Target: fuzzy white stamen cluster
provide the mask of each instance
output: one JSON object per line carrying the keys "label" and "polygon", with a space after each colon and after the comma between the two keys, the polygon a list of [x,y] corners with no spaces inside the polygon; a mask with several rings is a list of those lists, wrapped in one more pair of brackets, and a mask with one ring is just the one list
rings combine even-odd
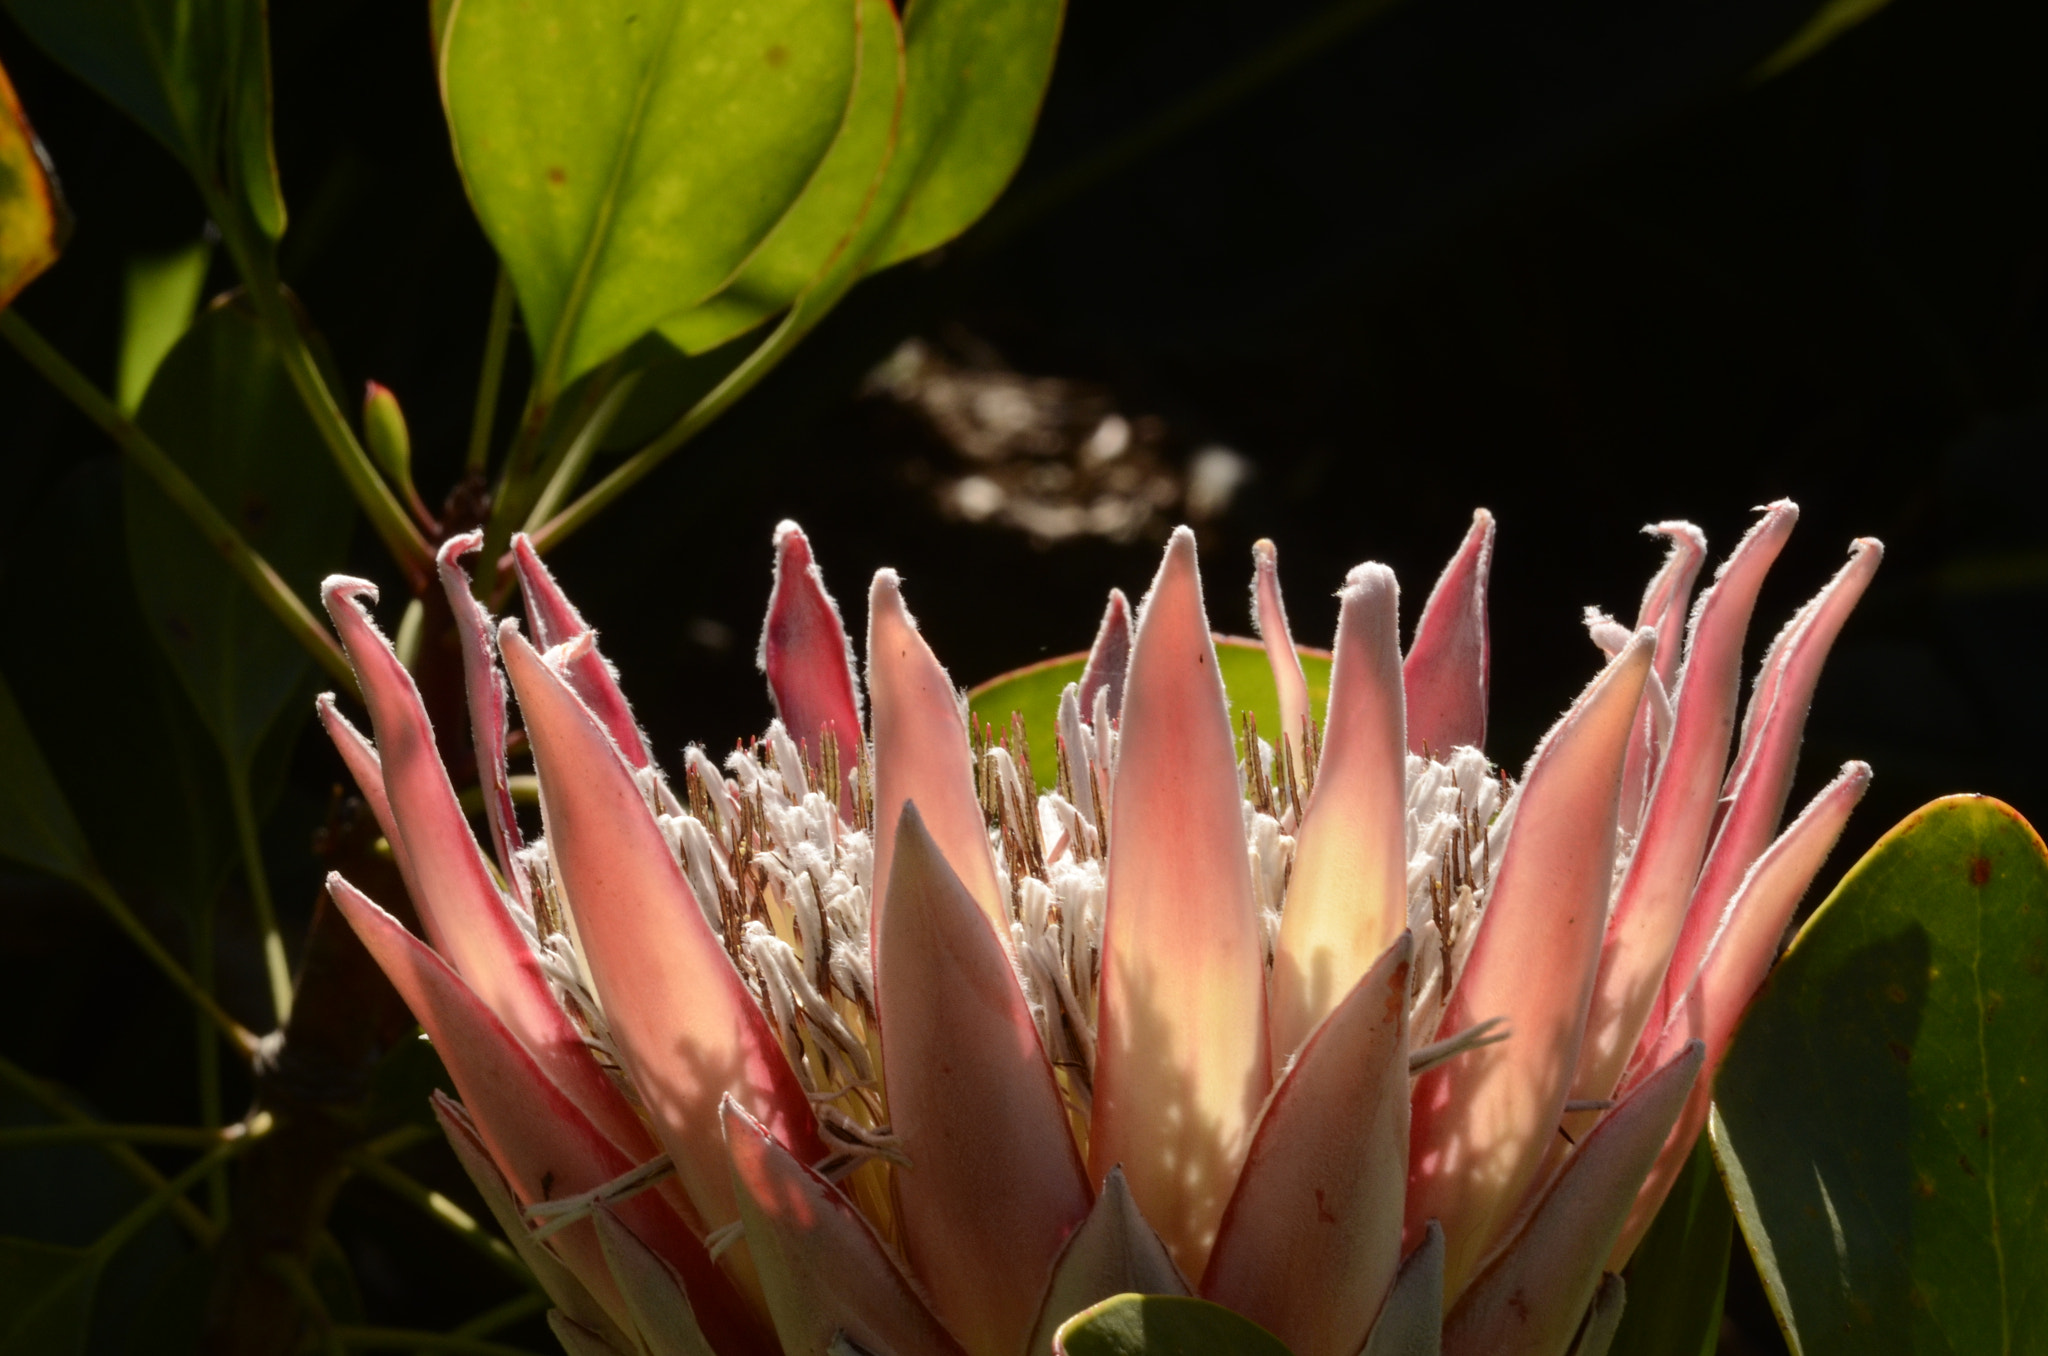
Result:
{"label": "fuzzy white stamen cluster", "polygon": [[[829,782],[776,721],[761,740],[733,752],[720,770],[700,748],[686,752],[687,804],[651,771],[641,775],[646,801],[703,911],[778,1034],[794,1068],[851,1161],[892,1152],[879,1091],[870,931],[874,849],[870,830],[845,821]],[[1106,895],[1107,807],[1115,771],[1116,734],[1102,697],[1084,721],[1071,687],[1060,711],[1062,761],[1056,789],[1037,793],[1010,748],[989,730],[973,756],[999,884],[1010,905],[1009,946],[1031,1014],[1067,1094],[1084,1117],[1090,1107]],[[1465,961],[1514,812],[1514,790],[1478,749],[1458,748],[1443,761],[1411,754],[1406,762],[1409,923],[1417,942],[1410,1020],[1418,1043],[1433,1038],[1449,990]],[[576,942],[573,909],[560,891],[544,839],[521,854],[537,907],[530,914],[514,904],[554,989],[611,1068],[618,1069],[605,1016]],[[1295,809],[1268,814],[1247,797],[1244,810],[1245,847],[1270,965],[1294,857]],[[1273,749],[1254,736],[1248,741],[1271,776]]]}

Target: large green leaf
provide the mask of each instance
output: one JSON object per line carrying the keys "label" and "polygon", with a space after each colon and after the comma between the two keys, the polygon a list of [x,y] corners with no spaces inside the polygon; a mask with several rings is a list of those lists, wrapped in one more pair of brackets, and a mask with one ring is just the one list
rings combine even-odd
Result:
{"label": "large green leaf", "polygon": [[662,319],[702,301],[730,281],[802,193],[845,118],[856,65],[855,0],[751,0],[742,6],[687,0],[460,0],[448,17],[440,50],[443,96],[458,158],[476,213],[514,280],[547,397],[647,333]]}
{"label": "large green leaf", "polygon": [[1918,810],[1878,842],[1806,924],[1744,1023],[1718,1078],[1713,1138],[1743,1230],[1793,1350],[1807,1356],[1828,1354],[2048,1352],[2048,854],[2030,826],[2008,806],[1984,797],[1952,797]]}
{"label": "large green leaf", "polygon": [[0,856],[75,882],[89,875],[90,858],[86,840],[5,680],[0,678]]}
{"label": "large green leaf", "polygon": [[920,0],[910,6],[906,24],[909,71],[900,158],[907,180],[905,197],[885,236],[873,250],[870,267],[878,268],[928,251],[952,239],[983,214],[1013,176],[1027,149],[1050,74],[1064,16],[1064,0]]}
{"label": "large green leaf", "polygon": [[91,1323],[93,1296],[101,1265],[100,1256],[92,1250],[45,1244],[17,1238],[0,1238],[0,1356],[73,1356],[84,1351]]}
{"label": "large green leaf", "polygon": [[1608,1356],[1710,1356],[1717,1350],[1733,1231],[1733,1213],[1714,1162],[1707,1135],[1703,1133],[1625,1271],[1627,1301]]}
{"label": "large green leaf", "polygon": [[[212,308],[197,321],[160,367],[143,403],[140,422],[292,587],[307,595],[343,561],[355,509],[263,328],[248,309],[228,301]],[[246,770],[281,711],[301,697],[312,660],[147,477],[130,471],[124,484],[130,567],[146,619],[226,758]]]}
{"label": "large green leaf", "polygon": [[63,205],[45,158],[4,68],[0,68],[0,308],[5,308],[25,285],[55,262],[61,246],[65,222]]}
{"label": "large green leaf", "polygon": [[1078,1313],[1062,1325],[1055,1337],[1055,1350],[1065,1356],[1288,1356],[1288,1349],[1265,1329],[1226,1308],[1203,1300],[1176,1296],[1149,1296],[1128,1294],[1113,1297]]}
{"label": "large green leaf", "polygon": [[273,237],[283,230],[284,213],[271,146],[266,12],[264,0],[3,0],[9,13],[39,45],[143,126],[204,182],[235,187],[257,224]]}
{"label": "large green leaf", "polygon": [[[1058,703],[1066,684],[1078,682],[1086,666],[1086,653],[1053,658],[987,681],[968,691],[970,709],[976,718],[1007,733],[1012,712],[1023,715],[1033,772],[1042,789],[1051,789],[1056,778],[1056,730]],[[1220,636],[1216,638],[1219,667],[1231,705],[1234,727],[1245,709],[1252,711],[1260,734],[1270,742],[1279,727],[1278,696],[1263,648],[1256,641]],[[1331,659],[1328,653],[1302,647],[1300,654],[1309,688],[1310,708],[1319,718],[1327,699]]]}
{"label": "large green leaf", "polygon": [[660,333],[687,354],[702,354],[749,330],[790,303],[832,264],[875,202],[880,178],[894,151],[906,69],[902,31],[890,0],[859,0],[860,60],[847,115],[828,153],[799,198],[730,285],[709,300],[662,323]]}

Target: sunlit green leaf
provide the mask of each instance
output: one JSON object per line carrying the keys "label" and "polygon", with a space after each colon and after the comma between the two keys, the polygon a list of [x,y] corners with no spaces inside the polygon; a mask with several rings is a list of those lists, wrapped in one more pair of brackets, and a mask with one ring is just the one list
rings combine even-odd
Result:
{"label": "sunlit green leaf", "polygon": [[138,257],[129,262],[124,281],[124,307],[116,370],[116,398],[121,411],[131,416],[137,411],[159,365],[192,323],[211,258],[211,245],[202,239],[172,252]]}
{"label": "sunlit green leaf", "polygon": [[24,286],[55,262],[63,241],[65,211],[40,147],[4,68],[0,68],[0,308],[6,307]]}
{"label": "sunlit green leaf", "polygon": [[1734,1218],[1704,1132],[1626,1269],[1627,1300],[1609,1356],[1710,1356],[1717,1351]]}
{"label": "sunlit green leaf", "polygon": [[[1043,789],[1052,787],[1056,777],[1056,729],[1058,702],[1065,685],[1079,681],[1087,661],[1085,653],[1054,658],[992,679],[969,690],[970,709],[977,719],[1007,732],[1012,711],[1023,714],[1033,774]],[[1219,667],[1231,705],[1233,728],[1237,728],[1243,710],[1250,710],[1263,737],[1270,741],[1279,727],[1278,696],[1264,651],[1257,641],[1228,637],[1216,637]],[[1321,717],[1327,696],[1331,660],[1327,652],[1303,648],[1300,653],[1309,689],[1311,710]]]}
{"label": "sunlit green leaf", "polygon": [[860,62],[848,114],[827,155],[803,193],[732,283],[708,301],[661,324],[661,334],[687,354],[702,354],[747,331],[785,307],[827,268],[874,204],[880,177],[894,149],[905,71],[903,36],[890,0],[860,0]]}
{"label": "sunlit green leaf", "polygon": [[1088,1308],[1062,1324],[1055,1337],[1055,1350],[1065,1356],[1287,1356],[1288,1349],[1266,1330],[1230,1310],[1204,1300],[1175,1296],[1146,1296],[1118,1295]]}
{"label": "sunlit green leaf", "polygon": [[65,799],[8,685],[0,678],[0,856],[76,882],[88,873],[90,854],[82,831]]}
{"label": "sunlit green leaf", "polygon": [[443,94],[458,158],[477,214],[512,276],[548,396],[678,312],[699,303],[730,281],[802,192],[844,120],[855,73],[856,26],[854,0],[753,0],[745,5],[698,5],[679,0],[465,0],[450,15],[441,50]]}
{"label": "sunlit green leaf", "polygon": [[1064,0],[922,0],[910,6],[905,26],[909,73],[899,155],[910,178],[904,203],[872,255],[871,267],[878,268],[925,252],[953,238],[979,218],[1009,182],[1027,149],[1053,63],[1064,14]]}
{"label": "sunlit green leaf", "polygon": [[14,1238],[0,1238],[0,1356],[73,1356],[84,1351],[91,1324],[93,1297],[101,1265],[99,1257],[90,1250],[52,1245]]}
{"label": "sunlit green leaf", "polygon": [[1747,1241],[1795,1353],[2039,1352],[2048,1337],[2048,858],[2032,828],[2010,808],[1986,797],[1952,797],[1924,807],[1895,828],[1854,868],[1801,931],[1736,1038],[1717,1082],[1714,1142]]}
{"label": "sunlit green leaf", "polygon": [[[309,597],[321,578],[342,564],[355,509],[266,334],[254,316],[239,304],[224,302],[205,313],[163,362],[144,402],[139,421],[291,585]],[[300,696],[312,661],[241,580],[210,552],[190,522],[143,475],[130,473],[125,492],[130,567],[145,616],[226,758],[245,768],[282,710]]]}

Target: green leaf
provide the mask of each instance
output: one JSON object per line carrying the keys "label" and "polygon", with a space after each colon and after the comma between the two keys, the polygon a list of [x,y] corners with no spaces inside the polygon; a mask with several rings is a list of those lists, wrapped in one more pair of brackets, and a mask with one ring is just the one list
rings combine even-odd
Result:
{"label": "green leaf", "polygon": [[441,47],[442,91],[458,159],[477,214],[513,279],[534,347],[543,399],[634,342],[666,317],[699,303],[730,281],[801,194],[844,120],[856,70],[854,0],[756,0],[743,6],[691,4],[683,0],[466,0],[451,13]]}
{"label": "green leaf", "polygon": [[[1042,789],[1051,789],[1056,778],[1056,731],[1058,700],[1067,683],[1079,682],[1088,657],[1083,653],[1054,658],[992,679],[969,690],[970,709],[976,718],[1006,733],[1012,711],[1023,714],[1033,772]],[[1252,710],[1261,735],[1270,742],[1279,725],[1278,696],[1264,651],[1257,641],[1217,636],[1218,664],[1231,705],[1234,730],[1244,709]],[[1327,698],[1331,659],[1327,652],[1302,647],[1300,653],[1309,689],[1310,707],[1319,717]]]}
{"label": "green leaf", "polygon": [[124,281],[124,311],[116,367],[116,400],[123,414],[134,416],[158,367],[193,321],[211,258],[211,244],[203,239],[168,253],[140,256],[128,263]]}
{"label": "green leaf", "polygon": [[2048,1010],[2048,851],[2019,814],[1989,797],[1952,797],[1925,806],[1892,830],[1856,865],[1799,934],[1736,1037],[1717,1084],[1714,1143],[1743,1231],[1792,1348],[1800,1354],[2048,1351]]}
{"label": "green leaf", "polygon": [[1287,1356],[1288,1349],[1262,1327],[1221,1306],[1194,1298],[1127,1294],[1113,1297],[1078,1313],[1061,1326],[1055,1337],[1055,1351],[1067,1356]]}
{"label": "green leaf", "polygon": [[3,0],[10,15],[48,53],[129,115],[168,148],[204,186],[234,186],[257,224],[274,238],[283,228],[284,212],[271,149],[266,11],[262,0]]}
{"label": "green leaf", "polygon": [[1714,1162],[1707,1135],[1703,1132],[1654,1221],[1638,1246],[1625,1274],[1628,1299],[1609,1356],[1712,1356],[1717,1347],[1725,1293],[1733,1226],[1733,1213]]}
{"label": "green leaf", "polygon": [[910,6],[906,26],[909,73],[899,160],[909,177],[905,202],[871,256],[873,269],[929,251],[950,240],[981,216],[1012,178],[1028,146],[1051,71],[1064,16],[1064,0],[921,0]]}
{"label": "green leaf", "polygon": [[273,241],[281,237],[286,227],[286,212],[272,137],[273,91],[270,60],[267,5],[260,0],[235,5],[238,19],[232,56],[233,84],[230,96],[226,165],[228,177],[259,228]]}
{"label": "green leaf", "polygon": [[4,67],[0,67],[0,308],[5,308],[21,289],[57,260],[68,219],[41,147],[18,100]]}
{"label": "green leaf", "polygon": [[84,1351],[91,1323],[93,1299],[102,1258],[93,1250],[59,1246],[14,1238],[0,1238],[0,1356],[73,1356]]}
{"label": "green leaf", "polygon": [[91,873],[89,850],[83,833],[48,766],[8,685],[0,678],[0,856],[77,883]]}
{"label": "green leaf", "polygon": [[[307,594],[344,559],[355,508],[265,331],[251,311],[228,301],[203,315],[165,360],[144,401],[139,421],[291,586]],[[126,476],[125,499],[130,570],[145,617],[218,745],[232,765],[246,769],[282,710],[297,705],[312,664],[304,651],[148,478],[131,470]]]}
{"label": "green leaf", "polygon": [[860,62],[847,115],[825,158],[799,198],[730,285],[709,300],[662,323],[660,333],[686,354],[702,354],[744,333],[787,306],[825,271],[848,243],[876,199],[880,179],[894,151],[906,69],[902,32],[890,0],[859,0]]}

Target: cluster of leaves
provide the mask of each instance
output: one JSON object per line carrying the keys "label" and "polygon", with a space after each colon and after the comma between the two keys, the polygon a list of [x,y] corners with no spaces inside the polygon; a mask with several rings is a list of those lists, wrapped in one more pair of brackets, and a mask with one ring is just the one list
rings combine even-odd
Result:
{"label": "cluster of leaves", "polygon": [[[56,177],[4,72],[0,72],[0,335],[121,448],[126,586],[157,648],[139,663],[175,675],[161,725],[165,777],[131,776],[176,809],[124,818],[71,802],[35,728],[0,680],[0,857],[67,882],[91,896],[200,1014],[198,1126],[125,1126],[96,1121],[59,1089],[6,1062],[0,1075],[38,1123],[0,1131],[0,1150],[95,1145],[144,1188],[142,1200],[89,1244],[0,1238],[0,1353],[84,1351],[97,1285],[109,1262],[168,1214],[218,1263],[189,1312],[212,1350],[287,1350],[310,1336],[332,1349],[412,1340],[364,1326],[323,1221],[340,1173],[379,1179],[523,1281],[525,1294],[432,1344],[488,1350],[488,1335],[535,1312],[532,1280],[502,1244],[388,1158],[418,1138],[417,1106],[383,1137],[350,1060],[390,1063],[389,997],[345,930],[317,919],[298,955],[287,953],[259,831],[319,679],[351,689],[353,674],[308,602],[365,519],[415,596],[428,591],[439,541],[481,525],[492,563],[522,529],[545,552],[584,524],[769,371],[864,276],[947,242],[982,214],[1011,177],[1029,141],[1064,16],[1059,0],[929,0],[904,17],[886,0],[767,0],[723,9],[668,0],[435,3],[428,16],[449,134],[470,201],[502,264],[461,483],[417,486],[405,416],[393,394],[373,384],[355,419],[316,328],[280,280],[278,249],[289,219],[272,146],[267,14],[260,0],[6,0],[10,16],[29,37],[158,140],[192,179],[213,227],[206,241],[131,271],[115,392],[104,393],[9,306],[62,252],[69,223]],[[213,973],[219,898],[237,873],[252,915],[270,1011],[231,1013]],[[591,457],[638,388],[637,424],[660,432],[592,486]],[[532,344],[531,381],[516,425],[494,429],[515,326]],[[166,945],[132,896],[138,875],[184,905],[185,946]],[[216,239],[242,286],[200,306]],[[198,1159],[169,1177],[137,1146],[199,1150]],[[409,652],[434,652],[439,638],[414,602]],[[234,1119],[224,1086],[253,1086],[252,1110]],[[349,851],[349,823],[330,821],[329,853]],[[254,1149],[237,1189],[223,1168]]]}

